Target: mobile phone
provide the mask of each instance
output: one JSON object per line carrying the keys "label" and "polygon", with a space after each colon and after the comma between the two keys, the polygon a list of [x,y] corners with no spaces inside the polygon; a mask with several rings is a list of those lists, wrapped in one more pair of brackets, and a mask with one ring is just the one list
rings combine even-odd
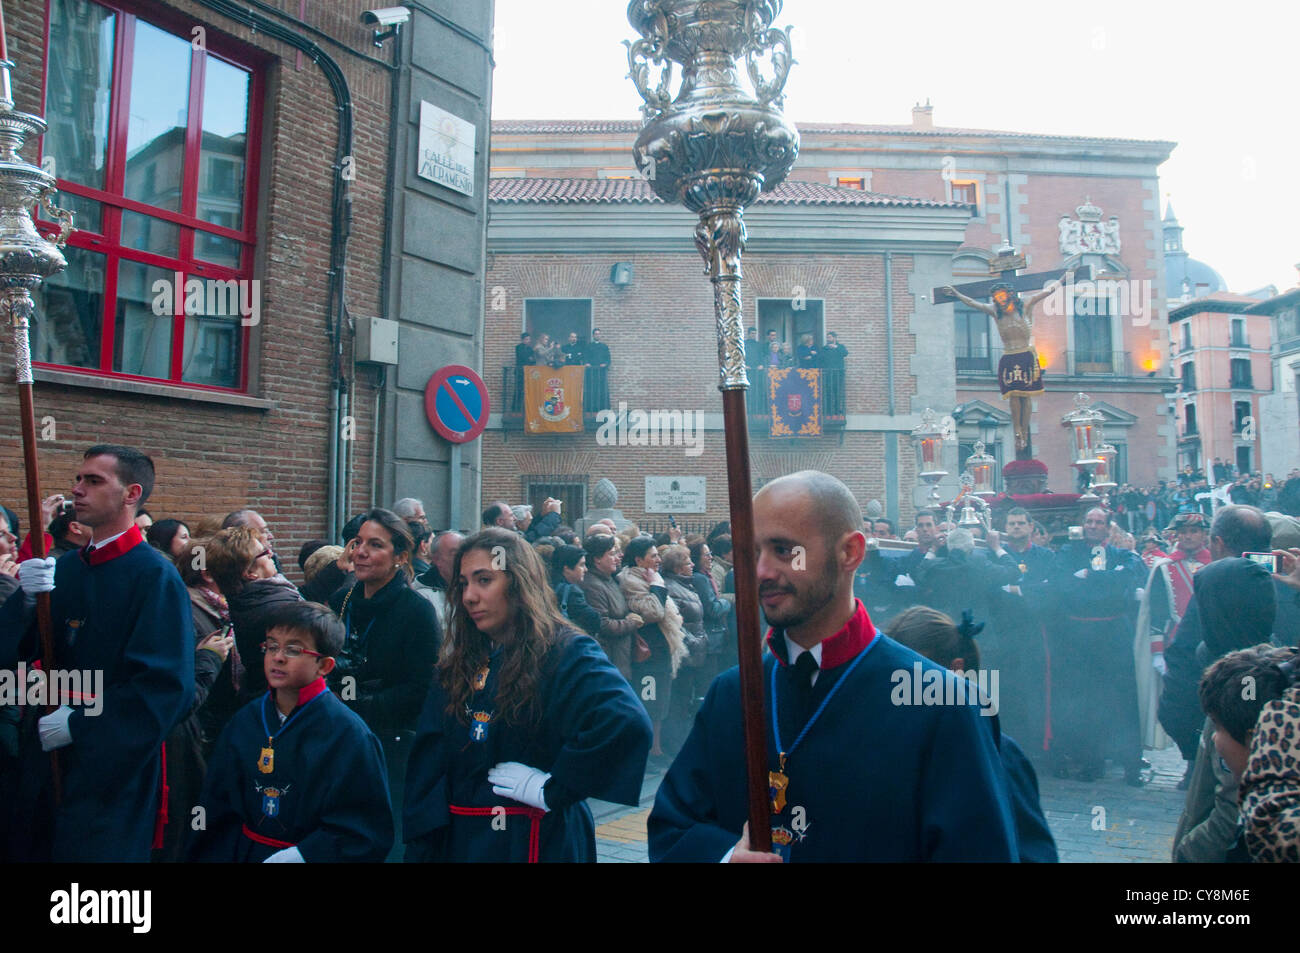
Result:
{"label": "mobile phone", "polygon": [[1081,526],[1070,526],[1068,529],[1068,539],[1073,540],[1083,540],[1083,530]]}
{"label": "mobile phone", "polygon": [[1276,555],[1270,552],[1243,552],[1242,556],[1262,565],[1272,573],[1277,573],[1281,571],[1278,558]]}
{"label": "mobile phone", "polygon": [[677,524],[675,518],[673,514],[669,514],[668,519],[670,526],[677,529]]}
{"label": "mobile phone", "polygon": [[75,516],[75,505],[73,501],[65,500],[59,505],[59,515]]}

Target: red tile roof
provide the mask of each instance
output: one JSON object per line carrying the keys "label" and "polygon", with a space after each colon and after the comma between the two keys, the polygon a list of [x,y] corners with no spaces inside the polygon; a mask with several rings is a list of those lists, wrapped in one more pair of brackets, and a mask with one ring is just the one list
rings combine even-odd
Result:
{"label": "red tile roof", "polygon": [[[551,204],[580,203],[663,204],[645,179],[537,178],[495,178],[490,180],[489,201],[504,203],[540,203]],[[756,204],[817,205],[821,206],[838,205],[931,208],[966,208],[964,204],[941,202],[917,198],[888,195],[801,181],[786,181],[771,192],[760,194]]]}
{"label": "red tile roof", "polygon": [[[1172,142],[1123,138],[1033,133],[1029,132],[955,127],[920,128],[909,124],[863,124],[832,122],[795,122],[796,127],[801,133],[890,135],[936,137],[951,136],[993,137],[1024,139],[1070,140],[1174,146]],[[494,135],[529,134],[618,134],[633,136],[640,131],[642,123],[637,120],[513,120],[492,120],[491,127]]]}

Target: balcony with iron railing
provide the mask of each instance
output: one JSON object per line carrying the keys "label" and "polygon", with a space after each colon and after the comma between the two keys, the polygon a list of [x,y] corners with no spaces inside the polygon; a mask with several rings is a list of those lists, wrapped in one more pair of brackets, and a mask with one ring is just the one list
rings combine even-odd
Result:
{"label": "balcony with iron railing", "polygon": [[[846,402],[846,372],[842,369],[818,369],[823,429],[842,430],[845,424]],[[583,393],[583,431],[594,431],[598,425],[596,414],[615,405],[617,401],[611,398],[608,368],[587,366],[585,371]],[[523,368],[507,364],[501,368],[502,417],[503,429],[510,431],[521,431],[525,429]],[[769,368],[761,366],[747,368],[750,386],[745,397],[751,428],[757,431],[769,427],[771,422],[771,398],[769,392]],[[665,390],[665,396],[654,399],[661,403],[668,397]],[[640,394],[637,399],[643,403],[648,399]]]}
{"label": "balcony with iron railing", "polygon": [[[525,422],[524,407],[524,383],[523,368],[515,365],[502,366],[502,424],[504,430],[523,430]],[[584,431],[594,430],[597,425],[596,416],[598,412],[610,408],[609,380],[608,367],[598,366],[585,366],[582,415]]]}
{"label": "balcony with iron railing", "polygon": [[[1134,377],[1131,355],[1127,352],[1075,350],[1064,352],[1065,368],[1060,368],[1059,357],[1046,368],[1047,373],[1063,374],[1067,376],[1097,376]],[[956,347],[956,370],[959,375],[995,377],[1003,349],[999,347],[983,348],[963,346]]]}
{"label": "balcony with iron railing", "polygon": [[[842,430],[845,425],[846,401],[846,373],[844,369],[824,369],[818,369],[822,406],[823,429]],[[747,374],[750,385],[746,397],[746,401],[751,430],[759,430],[770,427],[772,402],[769,389],[769,366],[747,367]]]}

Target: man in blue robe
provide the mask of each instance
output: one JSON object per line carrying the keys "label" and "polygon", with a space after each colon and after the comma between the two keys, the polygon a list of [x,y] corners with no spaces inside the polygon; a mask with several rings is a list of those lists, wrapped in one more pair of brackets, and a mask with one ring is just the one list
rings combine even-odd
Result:
{"label": "man in blue robe", "polygon": [[1015,861],[1017,854],[1015,827],[999,757],[996,719],[952,674],[878,632],[851,587],[866,548],[859,505],[841,481],[820,472],[805,471],[773,481],[754,500],[760,601],[771,624],[763,673],[767,705],[766,742],[772,797],[773,854],[751,851],[746,824],[746,777],[738,668],[721,674],[714,682],[684,746],[661,785],[647,826],[651,861]]}
{"label": "man in blue robe", "polygon": [[[50,591],[56,669],[102,680],[102,693],[84,684],[81,696],[65,698],[55,711],[38,719],[37,732],[41,751],[58,751],[63,797],[51,820],[50,759],[32,746],[27,755],[16,830],[31,841],[15,847],[21,859],[148,862],[155,839],[164,769],[162,751],[164,739],[189,710],[194,698],[194,637],[188,592],[174,564],[145,542],[133,518],[154,487],[154,462],[137,449],[99,444],[86,451],[72,494],[77,521],[92,529],[92,543],[59,559],[29,559],[20,566],[20,583],[33,602],[37,592]],[[32,624],[22,645],[0,644],[0,666],[19,656],[30,662],[39,656],[39,634]]]}

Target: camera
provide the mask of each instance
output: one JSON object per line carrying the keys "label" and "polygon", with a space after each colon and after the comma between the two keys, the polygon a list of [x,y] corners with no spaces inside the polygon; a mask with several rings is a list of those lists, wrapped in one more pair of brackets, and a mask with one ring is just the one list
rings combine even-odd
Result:
{"label": "camera", "polygon": [[1068,526],[1068,540],[1081,540],[1084,538],[1082,526]]}
{"label": "camera", "polygon": [[404,24],[410,20],[411,15],[410,10],[405,7],[394,7],[366,10],[361,15],[361,23],[369,25],[393,26]]}
{"label": "camera", "polygon": [[75,505],[73,501],[65,500],[59,505],[58,514],[62,516],[75,517]]}
{"label": "camera", "polygon": [[1281,570],[1278,557],[1274,554],[1270,552],[1243,552],[1242,556],[1262,565],[1271,573],[1279,573]]}
{"label": "camera", "polygon": [[411,14],[409,9],[400,6],[367,10],[361,14],[361,23],[369,25],[375,24],[388,29],[384,30],[376,29],[373,36],[373,45],[377,48],[382,48],[384,40],[396,36],[401,26],[410,20]]}

